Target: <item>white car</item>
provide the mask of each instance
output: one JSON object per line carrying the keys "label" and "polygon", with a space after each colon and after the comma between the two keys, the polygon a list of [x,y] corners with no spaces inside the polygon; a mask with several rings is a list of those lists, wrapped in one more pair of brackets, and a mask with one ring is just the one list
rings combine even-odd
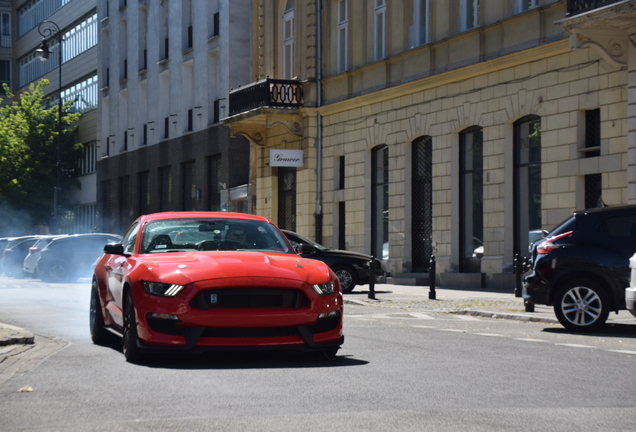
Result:
{"label": "white car", "polygon": [[45,248],[53,239],[66,236],[67,235],[58,235],[56,236],[43,236],[35,243],[30,247],[28,255],[25,258],[23,264],[23,270],[26,276],[31,277],[37,277],[37,264],[39,259],[41,255],[41,250]]}
{"label": "white car", "polygon": [[630,282],[630,286],[625,289],[625,293],[626,307],[632,315],[636,317],[636,254],[631,257],[630,261],[631,275]]}

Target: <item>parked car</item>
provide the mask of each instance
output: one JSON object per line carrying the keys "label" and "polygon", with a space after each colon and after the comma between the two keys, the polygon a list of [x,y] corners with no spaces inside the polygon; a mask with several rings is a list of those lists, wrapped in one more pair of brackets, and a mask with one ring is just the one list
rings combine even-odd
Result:
{"label": "parked car", "polygon": [[12,238],[7,244],[2,254],[2,266],[6,275],[12,277],[23,277],[23,273],[22,264],[32,244],[36,242],[39,236],[23,236],[25,237]]}
{"label": "parked car", "polygon": [[121,235],[102,233],[92,234],[76,234],[54,239],[40,252],[41,255],[36,267],[39,277],[46,282],[73,282],[82,277],[91,277],[91,266],[103,252],[104,245],[110,243],[117,243],[121,241]]}
{"label": "parked car", "polygon": [[37,264],[40,258],[42,249],[44,249],[50,242],[56,238],[64,237],[68,235],[61,235],[55,236],[51,235],[49,236],[40,236],[31,246],[26,256],[23,261],[23,270],[24,276],[31,277],[37,277]]}
{"label": "parked car", "polygon": [[[140,362],[148,352],[280,348],[305,351],[322,351],[331,356],[335,355],[344,340],[342,329],[343,300],[338,279],[325,263],[300,257],[278,228],[265,218],[240,213],[190,212],[173,212],[142,216],[133,223],[120,244],[104,246],[104,255],[96,263],[92,284],[90,310],[90,329],[93,342],[98,344],[107,343],[111,333],[106,328],[120,334],[123,340],[123,352],[128,362]],[[312,246],[305,246],[303,252],[309,252]]]}
{"label": "parked car", "polygon": [[636,318],[636,254],[631,257],[630,262],[631,271],[630,286],[625,289],[625,293],[626,309]]}
{"label": "parked car", "polygon": [[[373,257],[365,254],[349,251],[333,249],[328,248],[289,230],[282,230],[294,247],[297,247],[301,244],[311,244],[315,249],[315,253],[305,256],[308,258],[316,259],[325,262],[336,274],[339,278],[343,293],[349,293],[358,285],[369,284],[370,266]],[[380,282],[384,278],[385,274],[380,260],[375,259],[375,282]]]}
{"label": "parked car", "polygon": [[531,257],[532,267],[531,273],[524,278],[523,298],[532,304],[552,305],[559,322],[565,327],[574,331],[594,331],[604,324],[610,311],[617,311],[626,308],[625,290],[630,284],[630,258],[636,251],[636,205],[600,208],[577,211],[548,234],[546,238],[537,241],[533,244]]}

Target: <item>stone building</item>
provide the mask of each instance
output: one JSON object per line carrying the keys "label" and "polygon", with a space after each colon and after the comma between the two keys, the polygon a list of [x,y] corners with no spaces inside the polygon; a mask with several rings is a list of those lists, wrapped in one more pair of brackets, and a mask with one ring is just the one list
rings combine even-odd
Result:
{"label": "stone building", "polygon": [[[37,82],[46,77],[51,83],[43,90],[56,104],[60,93],[63,101],[74,100],[73,110],[84,113],[78,124],[79,139],[84,145],[84,153],[77,167],[62,167],[66,169],[79,169],[77,178],[79,186],[59,192],[65,195],[60,201],[70,202],[71,209],[57,225],[62,232],[80,233],[92,231],[96,223],[96,165],[97,143],[96,139],[98,94],[97,47],[98,35],[97,0],[32,0],[26,1],[0,2],[1,33],[0,38],[0,82],[7,82],[14,93],[18,94],[28,89],[29,84]],[[51,53],[47,61],[41,61],[41,56],[37,51],[46,35]],[[54,186],[50,185],[53,195]]]}
{"label": "stone building", "polygon": [[[255,212],[328,246],[369,253],[384,259],[395,282],[418,283],[425,280],[431,254],[436,257],[438,280],[444,286],[513,287],[513,257],[527,255],[529,243],[569,215],[574,209],[636,202],[636,108],[635,1],[495,0],[370,0],[254,0],[252,63],[256,82],[230,93],[230,114],[223,120],[235,136],[246,136],[252,143]],[[289,162],[301,154],[301,164]]]}
{"label": "stone building", "polygon": [[98,179],[99,223],[102,231],[123,232],[138,215],[162,211],[201,210],[233,210],[251,212],[250,169],[250,144],[244,137],[230,138],[229,129],[218,120],[227,115],[227,100],[230,89],[252,81],[250,32],[252,16],[250,0],[113,0],[100,2],[98,9],[100,20],[99,66],[101,78],[98,137],[100,153],[97,165]]}

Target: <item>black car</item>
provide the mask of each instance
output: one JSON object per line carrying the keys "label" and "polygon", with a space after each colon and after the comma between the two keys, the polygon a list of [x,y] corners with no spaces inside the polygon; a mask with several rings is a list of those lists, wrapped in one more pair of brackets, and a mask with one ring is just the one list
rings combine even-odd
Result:
{"label": "black car", "polygon": [[532,272],[524,278],[523,298],[531,303],[553,306],[559,322],[565,327],[574,331],[594,331],[604,324],[610,312],[625,309],[625,289],[629,286],[631,273],[629,259],[636,251],[636,205],[609,207],[576,211],[543,239],[536,242],[531,246]]}
{"label": "black car", "polygon": [[77,234],[53,239],[41,252],[41,256],[37,264],[37,273],[44,282],[72,282],[81,277],[89,277],[92,270],[91,265],[102,255],[104,246],[109,243],[117,243],[121,242],[121,236],[114,234]]}
{"label": "black car", "polygon": [[[357,284],[363,285],[369,283],[370,267],[373,257],[360,253],[328,248],[288,230],[282,230],[294,247],[297,248],[299,244],[309,244],[315,247],[315,253],[303,256],[307,258],[317,259],[324,262],[332,269],[339,279],[341,284],[341,288],[344,293],[348,293],[352,291]],[[375,259],[375,282],[380,282],[385,275],[381,265],[381,260]]]}

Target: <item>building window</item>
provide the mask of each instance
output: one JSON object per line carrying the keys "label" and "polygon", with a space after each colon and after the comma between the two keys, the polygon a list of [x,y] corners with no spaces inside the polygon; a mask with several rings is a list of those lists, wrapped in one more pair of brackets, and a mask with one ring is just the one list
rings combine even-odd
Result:
{"label": "building window", "polygon": [[214,103],[213,110],[214,108],[213,117],[213,124],[219,123],[220,121],[220,99],[218,99],[214,101]]}
{"label": "building window", "polygon": [[169,139],[169,117],[165,117],[164,120],[164,139]]}
{"label": "building window", "polygon": [[294,53],[294,0],[288,0],[285,9],[283,16],[283,78],[290,79],[294,77],[294,63],[293,59]]}
{"label": "building window", "polygon": [[388,231],[389,219],[389,154],[387,145],[380,145],[373,149],[372,156],[372,200],[371,223],[371,254],[375,257],[384,259],[388,259],[388,253],[383,252],[388,249],[389,235]]}
{"label": "building window", "polygon": [[461,31],[469,30],[475,28],[479,26],[479,0],[460,0],[460,13]]}
{"label": "building window", "polygon": [[340,156],[339,159],[337,178],[338,179],[337,188],[338,190],[342,190],[345,189],[345,156]]}
{"label": "building window", "polygon": [[222,179],[222,172],[221,155],[216,155],[208,158],[207,162],[208,166],[208,189],[209,193],[208,200],[209,200],[208,207],[210,211],[221,211],[221,191],[225,188]]}
{"label": "building window", "polygon": [[147,171],[139,173],[138,179],[139,191],[139,208],[140,214],[144,215],[151,213],[151,194],[149,176],[150,178],[150,173]]}
{"label": "building window", "polygon": [[296,198],[297,194],[296,185],[296,168],[292,167],[278,167],[278,226],[282,229],[296,231]]}
{"label": "building window", "polygon": [[386,43],[385,39],[386,37],[386,0],[375,0],[375,28],[374,26],[375,35],[374,40],[375,60],[379,60],[386,57],[385,47]]}
{"label": "building window", "polygon": [[91,174],[96,172],[96,150],[97,146],[95,141],[87,143],[82,150],[82,156],[79,161],[79,173],[81,176]]}
{"label": "building window", "polygon": [[590,175],[585,175],[585,209],[592,208],[605,207],[602,199],[602,174],[594,174]]}
{"label": "building window", "polygon": [[428,42],[430,0],[414,0],[413,7],[413,27],[411,28],[410,35],[411,47],[415,47],[427,44]]}
{"label": "building window", "polygon": [[338,249],[342,250],[346,250],[346,202],[339,202],[338,205]]}
{"label": "building window", "polygon": [[338,73],[348,70],[348,0],[338,0],[338,44],[337,48],[338,62]]}
{"label": "building window", "polygon": [[8,13],[0,13],[0,47],[11,47],[11,15]]}
{"label": "building window", "polygon": [[190,132],[193,130],[193,109],[189,109],[187,113],[188,114],[187,127],[187,131]]}
{"label": "building window", "polygon": [[594,109],[585,111],[585,158],[600,156],[601,134],[601,120],[600,109]]}
{"label": "building window", "polygon": [[11,65],[9,60],[0,60],[0,94],[5,94],[4,85],[5,83],[10,87],[11,82],[10,81],[10,73]]}
{"label": "building window", "polygon": [[220,14],[221,13],[217,12],[213,14],[213,27],[212,36],[215,37],[220,35]]}
{"label": "building window", "polygon": [[44,20],[51,16],[58,10],[71,1],[72,0],[32,0],[23,5],[18,11],[18,38],[24,35],[29,31],[37,26]]}
{"label": "building window", "polygon": [[514,175],[513,179],[514,185],[514,253],[520,256],[527,256],[529,244],[542,235],[542,203],[541,182],[542,178],[541,155],[541,120],[539,116],[531,115],[523,118],[514,123]]}
{"label": "building window", "polygon": [[141,144],[143,145],[147,145],[147,137],[148,125],[146,124],[144,124],[142,130],[142,140]]}
{"label": "building window", "polygon": [[538,0],[516,0],[515,5],[515,9],[517,13],[520,13],[537,7],[538,5]]}
{"label": "building window", "polygon": [[413,272],[425,272],[429,270],[430,259],[433,253],[432,237],[433,233],[433,219],[432,215],[433,205],[433,163],[432,158],[433,152],[432,137],[424,136],[415,140],[412,145],[411,176],[411,191],[412,249],[411,254]]}
{"label": "building window", "polygon": [[483,135],[482,128],[476,126],[463,131],[460,135],[460,229],[460,272],[471,273],[479,273],[481,269],[481,257],[484,253],[483,234],[483,201],[484,197],[483,184]]}

